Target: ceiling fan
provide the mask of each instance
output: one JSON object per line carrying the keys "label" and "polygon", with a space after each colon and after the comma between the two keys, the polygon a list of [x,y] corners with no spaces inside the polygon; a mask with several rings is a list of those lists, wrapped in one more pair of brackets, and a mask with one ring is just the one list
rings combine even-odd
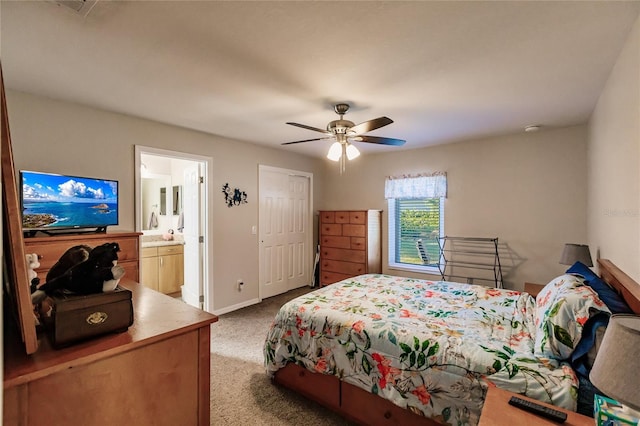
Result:
{"label": "ceiling fan", "polygon": [[313,141],[334,139],[335,141],[330,148],[327,157],[333,161],[340,161],[340,173],[344,173],[345,167],[346,159],[352,160],[360,155],[360,151],[350,142],[364,142],[385,145],[402,146],[406,141],[404,140],[391,138],[363,135],[363,134],[393,123],[393,120],[385,116],[366,121],[356,125],[352,122],[342,117],[348,112],[350,105],[346,103],[339,103],[334,106],[334,111],[341,117],[337,120],[332,121],[327,125],[326,130],[302,124],[291,122],[287,122],[286,124],[326,134],[322,137],[283,143],[285,145],[301,143]]}

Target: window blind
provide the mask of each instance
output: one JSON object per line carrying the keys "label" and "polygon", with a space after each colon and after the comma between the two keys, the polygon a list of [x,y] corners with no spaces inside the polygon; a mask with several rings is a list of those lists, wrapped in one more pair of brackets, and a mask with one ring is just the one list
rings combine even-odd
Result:
{"label": "window blind", "polygon": [[441,214],[441,198],[428,198],[424,199],[395,199],[395,206],[395,262],[419,265],[430,265],[439,263],[439,250],[438,239],[440,231],[441,221],[440,212]]}

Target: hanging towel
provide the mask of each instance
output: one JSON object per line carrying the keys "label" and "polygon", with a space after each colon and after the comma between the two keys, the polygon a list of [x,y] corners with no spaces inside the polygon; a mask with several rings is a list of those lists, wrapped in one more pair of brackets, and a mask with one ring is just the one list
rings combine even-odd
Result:
{"label": "hanging towel", "polygon": [[184,228],[184,219],[183,212],[181,212],[179,216],[177,227],[176,227],[178,231],[182,233]]}
{"label": "hanging towel", "polygon": [[158,227],[158,221],[155,212],[152,212],[150,216],[149,223],[149,229],[154,229]]}

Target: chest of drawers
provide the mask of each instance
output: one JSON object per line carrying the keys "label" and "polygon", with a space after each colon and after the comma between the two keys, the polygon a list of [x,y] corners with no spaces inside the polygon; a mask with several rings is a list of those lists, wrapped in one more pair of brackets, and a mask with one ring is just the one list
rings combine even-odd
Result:
{"label": "chest of drawers", "polygon": [[320,211],[320,285],[324,286],[351,277],[368,273],[381,273],[381,210],[358,210],[356,211]]}

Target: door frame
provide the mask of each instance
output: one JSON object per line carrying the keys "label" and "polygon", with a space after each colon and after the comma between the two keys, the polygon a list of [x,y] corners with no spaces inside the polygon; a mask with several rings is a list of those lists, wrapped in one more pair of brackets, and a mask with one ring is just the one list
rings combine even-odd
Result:
{"label": "door frame", "polygon": [[213,179],[213,161],[212,157],[139,145],[135,145],[135,159],[134,163],[135,171],[135,228],[137,232],[142,232],[142,211],[141,188],[141,168],[142,164],[141,157],[144,154],[198,162],[205,164],[204,181],[202,191],[202,208],[200,213],[203,226],[202,232],[203,240],[203,258],[201,263],[203,281],[202,285],[203,309],[208,312],[212,312],[214,304],[214,287],[212,262],[209,259],[212,252],[213,236],[213,219],[210,212],[213,212],[212,200],[209,194],[209,187]]}
{"label": "door frame", "polygon": [[307,285],[311,285],[313,281],[313,264],[315,260],[316,251],[313,244],[314,238],[314,232],[313,189],[313,173],[259,164],[258,169],[258,238],[259,275],[258,279],[259,285],[259,301],[263,301],[263,285],[262,287],[263,278],[264,260],[262,254],[260,236],[261,238],[262,226],[261,222],[262,216],[260,205],[262,197],[262,184],[261,173],[265,171],[286,174],[289,176],[295,176],[304,177],[309,180],[308,197],[307,229],[309,230],[307,238],[307,244],[310,249],[308,263],[305,263],[309,269],[309,277],[310,281]]}

